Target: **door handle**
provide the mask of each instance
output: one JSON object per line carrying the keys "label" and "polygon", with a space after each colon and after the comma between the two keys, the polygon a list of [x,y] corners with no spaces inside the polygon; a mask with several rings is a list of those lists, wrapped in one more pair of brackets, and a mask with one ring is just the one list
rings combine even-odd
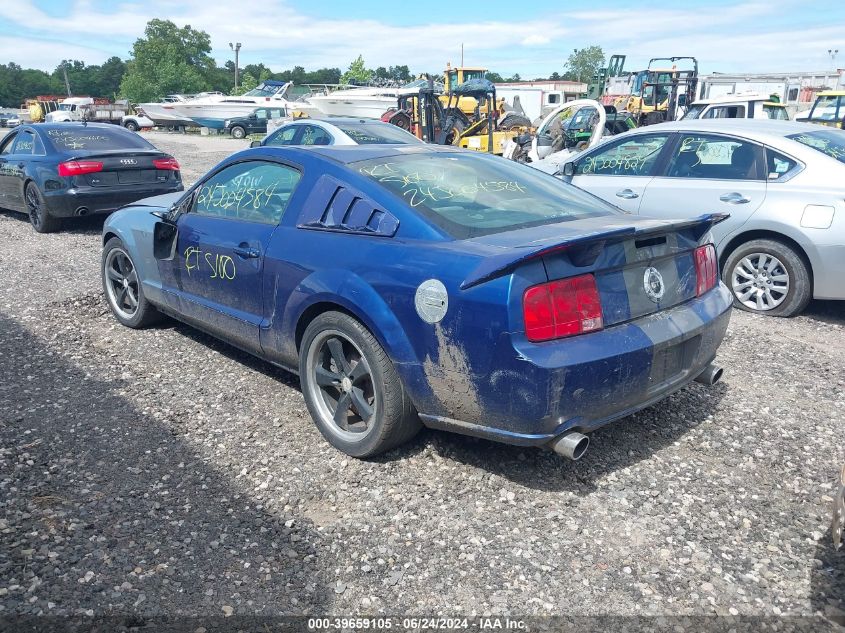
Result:
{"label": "door handle", "polygon": [[732,204],[742,204],[749,203],[751,200],[740,193],[736,192],[731,193],[727,193],[720,196],[720,200],[727,203]]}
{"label": "door handle", "polygon": [[257,249],[250,247],[246,245],[240,245],[233,248],[234,253],[240,257],[246,259],[252,258],[256,258],[260,257],[260,253]]}
{"label": "door handle", "polygon": [[625,199],[636,199],[640,195],[630,189],[624,189],[619,191],[615,194],[616,196]]}

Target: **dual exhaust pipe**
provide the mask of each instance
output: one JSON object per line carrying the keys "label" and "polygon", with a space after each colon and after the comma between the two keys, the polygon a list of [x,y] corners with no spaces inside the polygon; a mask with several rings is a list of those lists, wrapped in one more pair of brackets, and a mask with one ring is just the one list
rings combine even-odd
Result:
{"label": "dual exhaust pipe", "polygon": [[[590,441],[588,436],[578,432],[572,431],[559,437],[550,444],[550,447],[558,454],[574,461],[579,460],[586,452],[589,446]],[[694,380],[697,382],[710,386],[714,385],[721,380],[723,373],[723,368],[717,365],[710,363]]]}

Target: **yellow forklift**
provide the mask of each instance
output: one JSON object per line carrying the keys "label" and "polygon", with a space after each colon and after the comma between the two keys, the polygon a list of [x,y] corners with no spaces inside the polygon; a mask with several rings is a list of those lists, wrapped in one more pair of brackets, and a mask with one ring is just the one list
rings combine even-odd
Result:
{"label": "yellow forklift", "polygon": [[[696,57],[670,57],[668,58],[651,58],[647,69],[634,73],[631,95],[618,98],[614,104],[618,111],[626,111],[632,116],[638,127],[675,120],[679,109],[695,100],[698,81],[698,63]],[[669,62],[670,67],[655,67],[656,62]],[[688,62],[688,68],[678,69],[678,62]]]}
{"label": "yellow forklift", "polygon": [[474,78],[459,84],[451,84],[448,93],[444,95],[437,92],[429,78],[429,87],[398,96],[397,107],[383,114],[382,120],[406,129],[428,143],[456,145],[468,149],[501,155],[507,142],[518,135],[530,129],[530,121],[524,116],[517,113],[501,110],[497,105],[495,86],[485,78]]}

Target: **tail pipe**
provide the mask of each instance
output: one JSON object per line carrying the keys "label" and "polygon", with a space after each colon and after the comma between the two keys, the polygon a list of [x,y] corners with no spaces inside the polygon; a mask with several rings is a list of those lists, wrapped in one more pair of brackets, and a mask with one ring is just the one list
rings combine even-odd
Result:
{"label": "tail pipe", "polygon": [[723,368],[712,363],[707,365],[703,371],[695,378],[695,381],[710,386],[714,385],[721,380],[723,373]]}
{"label": "tail pipe", "polygon": [[586,453],[590,440],[586,435],[576,432],[570,432],[556,439],[551,446],[554,451],[560,455],[575,461],[579,460]]}

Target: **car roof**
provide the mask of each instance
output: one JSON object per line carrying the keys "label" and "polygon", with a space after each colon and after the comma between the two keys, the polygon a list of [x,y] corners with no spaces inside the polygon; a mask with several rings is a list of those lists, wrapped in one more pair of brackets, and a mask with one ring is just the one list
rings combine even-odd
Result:
{"label": "car roof", "polygon": [[327,146],[323,145],[303,146],[266,146],[245,151],[260,151],[283,156],[299,153],[316,154],[322,157],[344,164],[373,159],[379,159],[395,157],[411,154],[434,154],[465,153],[476,155],[478,152],[471,152],[451,146],[445,146],[422,144],[375,144],[371,145],[335,145]]}
{"label": "car roof", "polygon": [[760,140],[767,138],[781,138],[791,134],[809,133],[821,131],[820,126],[802,122],[771,119],[763,119],[722,118],[705,120],[701,119],[682,120],[657,124],[632,130],[626,134],[646,133],[662,131],[681,132],[693,132],[722,133],[734,134]]}
{"label": "car roof", "polygon": [[54,129],[59,129],[63,130],[72,129],[92,129],[114,131],[118,131],[118,133],[123,133],[127,131],[122,126],[106,123],[67,122],[59,122],[55,123],[43,122],[37,125],[37,129],[44,131]]}

